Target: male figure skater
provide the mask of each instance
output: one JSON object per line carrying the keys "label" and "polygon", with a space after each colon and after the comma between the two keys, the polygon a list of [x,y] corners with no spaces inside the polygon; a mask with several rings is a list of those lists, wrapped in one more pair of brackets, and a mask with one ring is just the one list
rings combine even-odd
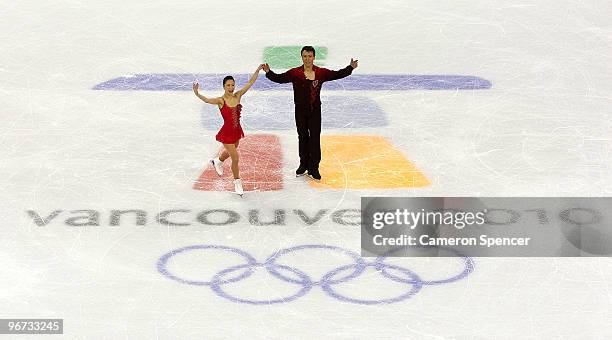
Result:
{"label": "male figure skater", "polygon": [[296,128],[298,133],[300,165],[296,171],[296,176],[301,176],[306,173],[315,180],[320,180],[319,165],[321,158],[320,138],[321,128],[321,108],[320,93],[323,82],[336,80],[349,76],[358,65],[358,60],[351,59],[350,64],[341,70],[335,71],[320,67],[314,65],[315,55],[315,49],[311,46],[304,46],[301,50],[303,65],[289,70],[281,74],[277,74],[271,71],[268,64],[264,64],[263,69],[266,73],[266,77],[275,83],[293,83]]}

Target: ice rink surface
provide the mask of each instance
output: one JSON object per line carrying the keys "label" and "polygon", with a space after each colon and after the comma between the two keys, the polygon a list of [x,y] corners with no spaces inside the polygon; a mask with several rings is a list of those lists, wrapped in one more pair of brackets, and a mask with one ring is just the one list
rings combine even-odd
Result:
{"label": "ice rink surface", "polygon": [[[608,196],[612,193],[611,109],[612,4],[608,1],[476,1],[290,2],[103,1],[4,1],[0,3],[0,211],[3,215],[0,242],[0,318],[63,318],[65,339],[314,339],[604,339],[612,337],[612,261],[608,258],[398,258],[386,260],[404,280],[393,280],[369,266],[351,276],[351,266],[361,261],[358,212],[361,196]],[[188,90],[95,90],[94,86],[119,77],[147,74],[249,74],[262,62],[265,47],[313,45],[328,47],[324,66],[335,70],[345,67],[352,57],[360,60],[354,75],[458,75],[479,77],[492,83],[490,88],[470,90],[389,89],[323,90],[323,139],[356,141],[355,136],[378,136],[422,173],[424,185],[371,188],[318,186],[292,174],[298,165],[297,135],[293,127],[289,90],[251,90],[243,97],[245,132],[248,136],[276,135],[282,158],[279,169],[281,189],[249,192],[242,198],[226,191],[198,190],[193,187],[220,146],[210,125],[222,120],[214,107],[207,107]],[[370,123],[355,126],[343,115],[343,99],[354,107],[372,107]],[[283,107],[270,129],[256,115],[274,115],[276,105]],[[223,94],[220,83],[201,92],[211,97]],[[393,163],[380,163],[384,172],[393,173]],[[277,262],[272,271],[264,269],[266,260]],[[416,272],[421,283],[406,282]]]}

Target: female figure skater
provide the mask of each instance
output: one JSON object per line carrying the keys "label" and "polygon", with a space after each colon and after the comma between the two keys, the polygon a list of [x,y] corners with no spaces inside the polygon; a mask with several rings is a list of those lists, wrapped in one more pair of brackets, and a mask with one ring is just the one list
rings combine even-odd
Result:
{"label": "female figure skater", "polygon": [[196,96],[208,104],[214,104],[219,107],[224,123],[220,130],[216,136],[216,140],[223,144],[224,149],[217,158],[211,160],[212,165],[219,176],[223,174],[222,162],[228,158],[231,158],[231,168],[234,178],[234,182],[235,192],[242,196],[244,192],[239,174],[239,156],[237,150],[239,145],[239,141],[244,135],[243,131],[240,125],[240,115],[242,107],[240,103],[241,98],[255,82],[259,75],[259,71],[264,67],[262,63],[255,71],[245,86],[238,91],[234,93],[235,85],[235,79],[231,76],[226,76],[223,80],[224,93],[221,97],[213,98],[208,98],[198,93],[199,85],[197,82],[193,84],[193,90]]}

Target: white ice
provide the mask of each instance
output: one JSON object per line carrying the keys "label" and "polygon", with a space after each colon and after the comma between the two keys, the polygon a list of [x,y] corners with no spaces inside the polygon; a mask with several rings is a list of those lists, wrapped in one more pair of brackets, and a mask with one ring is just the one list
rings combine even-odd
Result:
{"label": "white ice", "polygon": [[[609,1],[535,0],[499,1],[352,1],[208,1],[100,1],[2,1],[0,5],[0,204],[2,228],[0,239],[0,318],[64,318],[64,339],[178,339],[247,338],[251,339],[324,338],[355,339],[600,339],[612,338],[612,262],[607,258],[475,258],[476,270],[463,281],[423,289],[407,301],[366,307],[332,299],[317,288],[295,301],[274,305],[252,306],[224,300],[207,287],[179,283],[162,276],[155,267],[159,257],[176,248],[199,244],[215,244],[241,248],[262,261],[279,249],[304,244],[327,244],[359,252],[359,227],[334,223],[331,212],[359,208],[361,196],[609,196],[612,192],[611,116],[612,100],[612,5]],[[477,76],[492,81],[492,89],[472,91],[365,91],[358,94],[374,99],[388,114],[388,127],[345,131],[324,129],[323,134],[360,133],[385,136],[427,175],[432,184],[427,188],[392,190],[317,190],[291,175],[298,163],[296,131],[274,131],[282,140],[285,178],[283,191],[252,193],[241,199],[229,193],[192,190],[193,183],[219,145],[199,121],[202,104],[191,92],[92,91],[94,85],[122,75],[149,73],[248,73],[261,63],[264,46],[307,44],[329,47],[326,67],[340,69],[353,57],[359,59],[358,74],[456,74]],[[203,279],[242,261],[234,255],[205,251],[173,261],[173,268],[187,278]],[[294,292],[295,287],[261,271],[231,287],[232,292],[246,298],[268,298]],[[407,288],[370,271],[338,288],[357,298],[384,298]],[[315,277],[347,262],[347,258],[324,251],[306,251],[283,261]],[[392,261],[433,279],[457,271],[457,259],[410,259]],[[196,222],[197,212],[220,208],[238,213],[241,221],[229,226],[205,226]],[[285,226],[254,226],[248,222],[249,210],[257,210],[268,220],[276,208],[288,211]],[[120,226],[109,226],[112,209],[141,209],[147,213],[147,225],[139,226],[126,214]],[[76,227],[65,225],[77,209],[100,212],[100,226]],[[172,217],[191,226],[168,226],[155,222],[155,214],[168,209],[191,210]],[[320,221],[308,227],[292,212],[298,208],[313,216],[322,208],[330,211]],[[63,211],[43,227],[34,223],[28,209],[45,217],[57,210]],[[247,96],[268,96],[269,92],[250,91]],[[221,95],[222,88],[205,94]],[[335,91],[333,95],[355,94]]]}

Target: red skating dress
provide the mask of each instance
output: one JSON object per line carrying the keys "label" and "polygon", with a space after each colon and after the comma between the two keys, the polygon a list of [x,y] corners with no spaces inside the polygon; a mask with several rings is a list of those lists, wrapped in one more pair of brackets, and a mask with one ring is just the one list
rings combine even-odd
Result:
{"label": "red skating dress", "polygon": [[244,133],[240,125],[240,116],[242,105],[240,104],[234,107],[230,107],[224,102],[223,106],[220,110],[224,123],[220,130],[216,136],[216,140],[224,144],[233,144],[243,137],[244,137]]}

